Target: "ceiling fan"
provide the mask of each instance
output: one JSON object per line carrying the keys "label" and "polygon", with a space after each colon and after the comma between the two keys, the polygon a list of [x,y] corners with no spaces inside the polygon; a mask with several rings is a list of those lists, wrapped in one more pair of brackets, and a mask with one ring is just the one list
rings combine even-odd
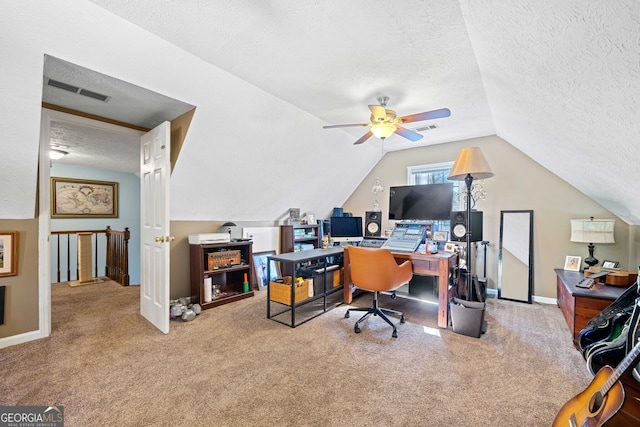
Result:
{"label": "ceiling fan", "polygon": [[368,105],[371,112],[370,123],[358,124],[351,124],[331,125],[323,126],[324,129],[360,126],[369,126],[372,128],[368,132],[355,142],[354,145],[361,144],[374,135],[382,140],[395,133],[412,141],[417,141],[424,136],[400,125],[412,122],[448,117],[452,114],[448,108],[444,108],[400,117],[396,117],[396,111],[385,108],[390,98],[385,96],[377,99],[380,105]]}

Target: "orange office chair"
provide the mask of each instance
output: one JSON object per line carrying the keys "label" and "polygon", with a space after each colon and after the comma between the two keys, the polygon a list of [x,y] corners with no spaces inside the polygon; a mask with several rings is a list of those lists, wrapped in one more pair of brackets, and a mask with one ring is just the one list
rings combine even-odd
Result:
{"label": "orange office chair", "polygon": [[405,323],[404,313],[394,310],[380,308],[378,302],[378,293],[383,292],[391,292],[410,281],[413,275],[411,261],[405,261],[399,266],[390,251],[383,248],[372,248],[352,246],[347,248],[349,257],[351,280],[356,287],[373,292],[373,306],[366,308],[351,308],[346,311],[345,318],[350,318],[350,311],[364,311],[368,312],[356,322],[354,328],[355,333],[361,333],[359,325],[372,314],[380,317],[393,327],[392,337],[397,338],[397,328],[384,313],[389,313],[401,316],[400,323]]}

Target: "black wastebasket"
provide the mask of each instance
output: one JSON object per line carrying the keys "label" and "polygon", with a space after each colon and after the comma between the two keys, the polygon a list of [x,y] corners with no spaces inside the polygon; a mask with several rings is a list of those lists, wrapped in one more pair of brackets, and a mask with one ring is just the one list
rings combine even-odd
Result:
{"label": "black wastebasket", "polygon": [[486,306],[485,302],[476,302],[453,298],[450,303],[450,310],[452,326],[454,332],[468,336],[478,338],[481,336],[483,328],[484,318],[484,314]]}

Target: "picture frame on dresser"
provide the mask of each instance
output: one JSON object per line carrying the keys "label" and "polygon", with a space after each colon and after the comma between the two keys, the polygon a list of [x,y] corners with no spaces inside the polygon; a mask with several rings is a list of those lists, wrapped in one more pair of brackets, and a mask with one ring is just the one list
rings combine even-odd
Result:
{"label": "picture frame on dresser", "polygon": [[618,261],[604,260],[602,263],[602,268],[617,268],[619,264],[619,262]]}
{"label": "picture frame on dresser", "polygon": [[564,270],[573,271],[580,271],[582,257],[578,256],[566,256],[564,267]]}
{"label": "picture frame on dresser", "polygon": [[444,250],[446,252],[452,253],[455,252],[456,244],[451,242],[447,242],[449,243],[445,243]]}
{"label": "picture frame on dresser", "polygon": [[253,264],[256,282],[259,290],[266,289],[270,281],[275,281],[282,277],[277,264],[275,261],[271,261],[270,270],[271,277],[267,279],[267,266],[268,256],[275,255],[275,251],[257,252],[253,254]]}

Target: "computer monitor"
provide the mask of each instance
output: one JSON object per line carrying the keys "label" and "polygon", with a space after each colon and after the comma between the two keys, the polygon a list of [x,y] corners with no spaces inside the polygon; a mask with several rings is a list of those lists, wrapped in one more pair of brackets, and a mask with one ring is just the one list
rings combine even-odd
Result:
{"label": "computer monitor", "polygon": [[361,242],[363,239],[363,225],[362,217],[352,217],[331,217],[330,224],[330,235],[333,241],[340,243]]}
{"label": "computer monitor", "polygon": [[428,220],[432,221],[439,220],[449,220],[452,211],[453,191],[453,183],[445,183],[443,184],[436,184],[397,186],[390,187],[389,194],[389,220]]}

